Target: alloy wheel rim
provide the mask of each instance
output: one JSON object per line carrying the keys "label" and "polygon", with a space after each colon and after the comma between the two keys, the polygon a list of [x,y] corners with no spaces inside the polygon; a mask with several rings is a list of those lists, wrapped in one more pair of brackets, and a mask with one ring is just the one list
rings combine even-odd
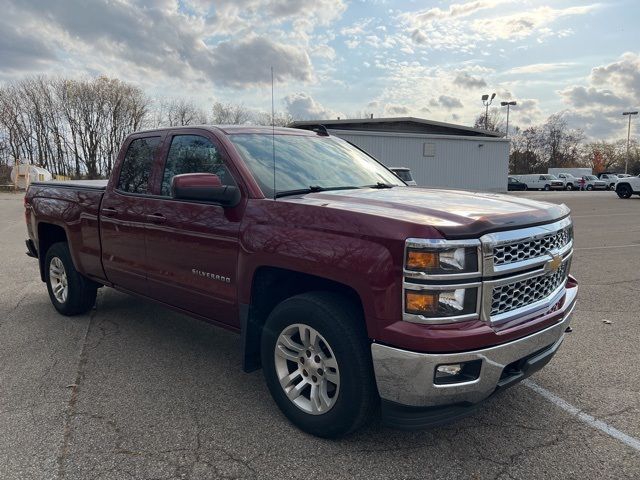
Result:
{"label": "alloy wheel rim", "polygon": [[68,282],[65,268],[63,263],[59,257],[54,257],[51,261],[49,267],[49,275],[52,291],[56,300],[60,303],[65,303],[68,295]]}
{"label": "alloy wheel rim", "polygon": [[340,386],[340,372],[334,353],[326,339],[314,328],[304,324],[293,324],[285,328],[278,337],[274,351],[275,367],[280,385],[289,400],[300,409],[306,413],[314,415],[320,415],[329,411],[335,404],[338,398]]}

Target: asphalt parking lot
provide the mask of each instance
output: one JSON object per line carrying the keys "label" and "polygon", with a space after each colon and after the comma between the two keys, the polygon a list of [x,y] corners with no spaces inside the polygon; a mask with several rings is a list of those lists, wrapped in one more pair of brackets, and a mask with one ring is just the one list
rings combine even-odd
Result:
{"label": "asphalt parking lot", "polygon": [[37,263],[25,255],[22,196],[0,193],[0,292],[0,479],[122,479],[309,478],[408,478],[581,478],[640,478],[640,215],[640,197],[620,201],[613,192],[523,192],[518,195],[570,205],[575,223],[576,248],[572,271],[582,285],[572,329],[556,358],[542,371],[487,404],[472,416],[449,426],[424,431],[408,432],[383,428],[377,423],[341,441],[318,440],[288,425],[271,400],[260,373],[244,374],[240,368],[240,341],[238,336],[104,287],[99,293],[97,307],[91,314],[67,319],[55,313],[37,273]]}

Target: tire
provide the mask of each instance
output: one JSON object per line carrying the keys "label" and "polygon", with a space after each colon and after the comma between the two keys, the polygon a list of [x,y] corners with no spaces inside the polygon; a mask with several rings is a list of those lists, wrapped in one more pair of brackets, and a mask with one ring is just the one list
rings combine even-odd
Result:
{"label": "tire", "polygon": [[523,191],[527,191],[528,190],[528,186],[526,184],[523,189]]}
{"label": "tire", "polygon": [[631,197],[633,193],[632,189],[631,188],[628,184],[622,184],[617,186],[616,191],[617,194],[619,198],[623,199],[627,199]]}
{"label": "tire", "polygon": [[[370,342],[367,336],[362,313],[353,303],[340,295],[327,292],[313,292],[295,296],[281,302],[269,315],[262,334],[261,351],[263,371],[267,385],[274,400],[282,412],[292,423],[305,432],[324,438],[339,438],[352,432],[366,424],[371,418],[379,403],[370,350]],[[324,392],[324,401],[312,403],[311,398],[314,384],[316,392]],[[316,342],[309,342],[311,330],[319,335]],[[285,379],[285,387],[281,385],[280,378]]]}
{"label": "tire", "polygon": [[573,184],[567,184],[566,187],[565,187],[567,191],[572,191],[574,189]]}
{"label": "tire", "polygon": [[548,191],[552,188],[549,187],[551,186],[547,184],[547,185],[544,186],[544,190],[547,191]]}
{"label": "tire", "polygon": [[588,191],[592,191],[594,189],[593,185],[587,185],[586,190]]}
{"label": "tire", "polygon": [[59,313],[68,316],[78,315],[87,312],[94,306],[97,293],[97,286],[92,282],[81,275],[74,267],[67,243],[60,242],[52,245],[48,250],[45,257],[45,279],[49,295],[53,305]]}

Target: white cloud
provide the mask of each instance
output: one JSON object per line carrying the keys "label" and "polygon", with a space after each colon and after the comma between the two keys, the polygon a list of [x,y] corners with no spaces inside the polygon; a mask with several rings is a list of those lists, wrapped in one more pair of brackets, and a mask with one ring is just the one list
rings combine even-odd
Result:
{"label": "white cloud", "polygon": [[410,110],[407,106],[398,104],[385,104],[384,109],[385,115],[394,116],[407,116],[410,112]]}
{"label": "white cloud", "polygon": [[283,82],[289,79],[304,81],[310,81],[312,74],[311,62],[305,51],[294,46],[274,42],[268,38],[258,37],[252,37],[239,42],[223,42],[217,45],[212,51],[213,63],[211,73],[212,78],[219,84],[238,88],[269,83],[271,78],[270,65],[274,68],[274,79],[279,82]]}
{"label": "white cloud", "polygon": [[449,18],[467,16],[472,14],[480,10],[492,9],[501,4],[506,3],[511,0],[478,0],[460,4],[453,4],[446,10],[437,7],[421,11],[415,14],[415,22],[418,24],[425,24],[434,20],[439,20]]}
{"label": "white cloud", "polygon": [[520,40],[535,34],[540,41],[551,36],[566,36],[571,34],[573,30],[564,28],[556,31],[550,26],[560,18],[584,15],[593,11],[599,6],[595,4],[563,8],[555,8],[543,6],[530,9],[522,8],[516,13],[502,14],[497,7],[505,3],[518,3],[508,0],[479,0],[452,5],[446,10],[437,7],[416,12],[401,13],[398,18],[405,31],[406,36],[410,37],[414,43],[430,49],[441,50],[473,51],[481,47],[487,47],[486,41],[507,40]]}
{"label": "white cloud", "polygon": [[330,109],[326,108],[306,93],[301,92],[301,93],[287,95],[284,100],[286,110],[295,120],[322,119],[330,119],[341,115],[340,114]]}
{"label": "white cloud", "polygon": [[621,113],[624,109],[635,108],[640,104],[640,53],[626,53],[615,62],[593,68],[590,75],[587,79],[586,85],[571,85],[557,92],[567,106],[567,117],[573,125],[583,128],[588,135],[597,138],[614,138],[620,135],[623,125]]}
{"label": "white cloud", "polygon": [[483,78],[473,76],[467,72],[458,72],[453,81],[455,84],[465,88],[480,88],[488,86],[486,82]]}
{"label": "white cloud", "polygon": [[598,7],[595,4],[576,7],[570,7],[562,9],[556,9],[546,6],[541,7],[531,10],[507,15],[475,20],[471,24],[472,29],[478,33],[489,39],[519,39],[524,38],[538,32],[548,36],[551,32],[548,26],[560,18],[564,17],[582,15],[592,12]]}
{"label": "white cloud", "polygon": [[540,63],[520,66],[511,69],[504,73],[511,74],[534,74],[547,72],[557,70],[569,68],[575,65],[575,63],[566,62],[564,63],[561,62],[557,63]]}

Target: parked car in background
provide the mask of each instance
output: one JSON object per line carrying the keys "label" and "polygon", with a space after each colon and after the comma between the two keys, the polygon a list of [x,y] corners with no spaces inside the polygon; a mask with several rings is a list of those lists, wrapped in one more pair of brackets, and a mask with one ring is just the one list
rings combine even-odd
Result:
{"label": "parked car in background", "polygon": [[578,189],[579,185],[578,178],[570,173],[560,173],[556,176],[563,182],[564,190],[571,190]]}
{"label": "parked car in background", "polygon": [[617,174],[611,173],[602,173],[598,175],[599,179],[606,182],[606,188],[607,190],[615,188],[615,185],[618,180],[618,178]]}
{"label": "parked car in background", "polygon": [[640,195],[640,176],[628,176],[622,177],[619,176],[618,180],[615,186],[615,190],[617,194],[620,198],[626,199],[630,198],[634,194]]}
{"label": "parked car in background", "polygon": [[411,186],[417,186],[417,184],[413,178],[410,169],[406,167],[389,167],[389,169],[408,185]]}
{"label": "parked car in background", "polygon": [[508,191],[522,191],[527,190],[527,185],[519,180],[517,177],[509,176],[508,177]]}
{"label": "parked car in background", "polygon": [[617,177],[620,178],[627,178],[632,176],[632,175],[624,173],[617,174]]}
{"label": "parked car in background", "polygon": [[564,189],[564,185],[563,181],[558,179],[555,175],[545,174],[528,174],[526,175],[521,175],[518,177],[521,182],[525,183],[528,190],[560,190]]}
{"label": "parked car in background", "polygon": [[592,175],[583,175],[582,178],[584,181],[584,188],[589,191],[594,190],[604,190],[607,188],[607,184],[604,180],[599,180],[596,176]]}

